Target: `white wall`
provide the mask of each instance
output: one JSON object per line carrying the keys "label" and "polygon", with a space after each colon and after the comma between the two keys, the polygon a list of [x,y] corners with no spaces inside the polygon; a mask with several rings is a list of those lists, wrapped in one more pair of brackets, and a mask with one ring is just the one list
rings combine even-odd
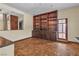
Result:
{"label": "white wall", "polygon": [[7,10],[5,11],[6,13],[8,9],[9,10],[14,12],[19,13],[24,15],[24,30],[16,30],[4,31],[0,31],[0,36],[1,36],[13,41],[19,40],[24,38],[31,37],[32,36],[32,32],[33,26],[32,28],[33,24],[32,26],[33,21],[32,23],[33,17],[32,15],[31,15],[16,9],[11,7],[4,4],[0,4],[0,8],[5,9]]}
{"label": "white wall", "polygon": [[[12,41],[16,41],[21,39],[31,37],[32,36],[32,32],[33,26],[32,28],[33,24],[32,26],[33,21],[32,23],[33,17],[33,16],[24,12],[20,11],[16,9],[3,4],[0,4],[0,8],[5,9],[6,9],[5,12],[9,11],[7,10],[11,11],[25,15],[24,16],[24,30],[12,30],[4,31],[0,31],[0,36],[1,36],[8,39]],[[7,56],[13,56],[14,54],[14,44],[1,48],[0,49],[0,55]]]}
{"label": "white wall", "polygon": [[70,8],[61,10],[58,10],[58,19],[67,18],[68,18],[68,40],[71,41],[79,42],[79,40],[75,39],[76,35],[77,36],[79,37],[79,7],[74,7]]}
{"label": "white wall", "polygon": [[14,56],[14,44],[4,47],[0,48],[0,56]]}

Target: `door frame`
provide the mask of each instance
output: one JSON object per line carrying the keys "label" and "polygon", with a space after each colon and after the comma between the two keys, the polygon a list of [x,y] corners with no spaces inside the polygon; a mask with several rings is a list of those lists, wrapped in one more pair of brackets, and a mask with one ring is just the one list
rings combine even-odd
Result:
{"label": "door frame", "polygon": [[64,39],[58,37],[59,36],[58,33],[58,20],[60,20],[65,19],[66,21],[66,32],[65,36],[66,34],[66,39],[63,40],[69,40],[68,39],[68,18],[62,18],[60,19],[57,20],[57,41],[58,39],[62,40]]}

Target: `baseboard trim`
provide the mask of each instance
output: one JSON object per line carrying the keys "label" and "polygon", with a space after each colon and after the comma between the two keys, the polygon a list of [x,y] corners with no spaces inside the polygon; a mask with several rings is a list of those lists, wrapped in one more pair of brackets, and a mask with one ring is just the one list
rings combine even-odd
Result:
{"label": "baseboard trim", "polygon": [[19,39],[21,40],[14,41],[14,43],[24,40],[32,38],[33,37],[26,37],[28,38]]}
{"label": "baseboard trim", "polygon": [[70,43],[79,44],[78,42],[69,41],[67,40],[66,42],[64,41],[60,41],[56,40],[56,42],[57,42],[66,43]]}
{"label": "baseboard trim", "polygon": [[68,43],[72,43],[79,44],[78,42],[68,41]]}

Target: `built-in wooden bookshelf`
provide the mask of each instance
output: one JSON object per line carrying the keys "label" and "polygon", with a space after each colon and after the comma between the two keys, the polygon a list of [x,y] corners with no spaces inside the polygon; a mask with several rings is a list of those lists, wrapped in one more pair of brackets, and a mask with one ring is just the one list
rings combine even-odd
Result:
{"label": "built-in wooden bookshelf", "polygon": [[37,37],[38,34],[38,37],[52,40],[56,40],[56,36],[57,26],[57,11],[53,11],[51,12],[45,13],[37,15],[34,16],[33,23],[34,27],[33,25],[33,37]]}
{"label": "built-in wooden bookshelf", "polygon": [[33,26],[34,25],[33,27],[36,28],[40,28],[40,17],[39,16],[35,16],[33,20],[34,20]]}

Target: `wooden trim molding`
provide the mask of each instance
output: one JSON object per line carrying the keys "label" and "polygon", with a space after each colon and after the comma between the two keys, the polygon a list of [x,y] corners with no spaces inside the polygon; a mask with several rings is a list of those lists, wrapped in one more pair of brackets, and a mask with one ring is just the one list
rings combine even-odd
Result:
{"label": "wooden trim molding", "polygon": [[72,43],[79,44],[79,42],[68,41],[68,43]]}
{"label": "wooden trim molding", "polygon": [[[60,41],[56,40],[55,42],[59,42],[66,43],[72,43],[79,44],[79,42],[67,41],[69,40],[65,41]],[[35,37],[30,37],[22,39],[21,39],[14,42],[14,43],[22,41],[28,39],[33,38]],[[51,39],[50,41],[52,41]],[[37,39],[38,39],[38,38],[37,37]]]}
{"label": "wooden trim molding", "polygon": [[56,11],[51,11],[42,13],[37,15],[33,15],[36,16],[47,14],[57,12],[59,10],[54,10]]}
{"label": "wooden trim molding", "polygon": [[79,42],[75,42],[66,40],[67,41],[62,41],[56,40],[56,42],[66,43],[70,43],[79,44]]}
{"label": "wooden trim molding", "polygon": [[15,41],[14,42],[14,43],[24,40],[32,38],[33,37],[27,37],[29,38],[25,38]]}

